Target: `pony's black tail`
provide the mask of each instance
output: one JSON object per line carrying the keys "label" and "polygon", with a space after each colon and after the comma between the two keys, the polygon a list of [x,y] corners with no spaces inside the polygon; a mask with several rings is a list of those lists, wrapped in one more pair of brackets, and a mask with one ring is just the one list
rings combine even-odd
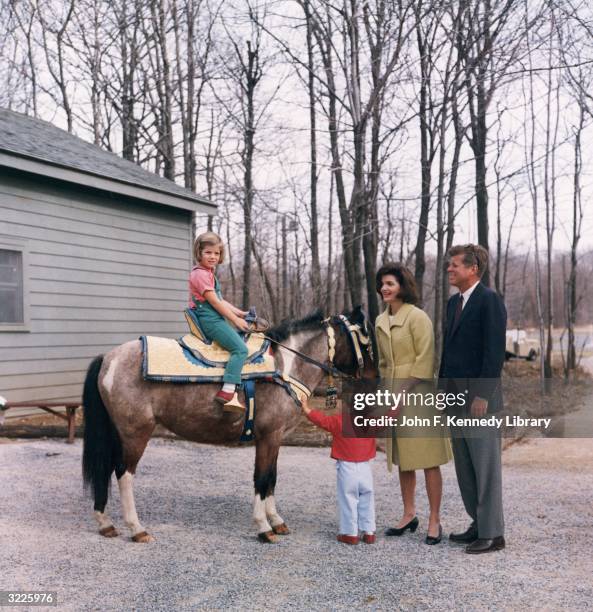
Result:
{"label": "pony's black tail", "polygon": [[119,436],[108,414],[98,389],[98,377],[103,361],[103,356],[98,356],[90,363],[84,383],[83,396],[84,426],[83,449],[83,479],[85,486],[91,489],[94,497],[94,509],[103,512],[107,503],[111,476],[114,470],[122,471],[122,449]]}

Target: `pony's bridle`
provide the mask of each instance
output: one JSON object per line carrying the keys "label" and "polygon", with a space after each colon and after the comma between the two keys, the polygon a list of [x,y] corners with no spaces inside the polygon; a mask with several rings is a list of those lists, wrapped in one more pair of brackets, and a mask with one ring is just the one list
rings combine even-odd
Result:
{"label": "pony's bridle", "polygon": [[[338,315],[328,318],[323,321],[326,330],[328,347],[328,357],[329,369],[327,370],[328,378],[328,382],[326,390],[326,409],[332,409],[336,407],[337,401],[337,391],[333,381],[334,371],[340,378],[349,378],[360,379],[364,368],[364,359],[361,348],[361,344],[366,347],[372,360],[372,345],[365,319],[362,327],[358,324],[350,322],[345,315]],[[336,340],[334,327],[331,324],[335,322],[343,327],[346,331],[353,347],[358,367],[356,374],[354,376],[342,373],[336,368],[334,364]]]}
{"label": "pony's bridle", "polygon": [[[358,366],[357,374],[353,377],[359,378],[364,368],[364,360],[361,348],[361,345],[366,347],[372,360],[372,345],[365,320],[361,328],[361,324],[351,323],[345,315],[335,315],[337,316],[327,318],[323,322],[326,328],[326,333],[328,337],[328,360],[331,370],[337,370],[333,363],[335,355],[335,331],[331,323],[335,321],[345,329],[352,343]],[[338,374],[349,378],[350,375],[340,374]]]}

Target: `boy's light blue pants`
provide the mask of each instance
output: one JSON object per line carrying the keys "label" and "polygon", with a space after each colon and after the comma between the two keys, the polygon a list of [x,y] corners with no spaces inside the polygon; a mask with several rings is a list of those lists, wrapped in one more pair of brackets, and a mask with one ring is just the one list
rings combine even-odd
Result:
{"label": "boy's light blue pants", "polygon": [[370,533],[376,532],[373,481],[370,461],[356,462],[337,460],[337,496],[340,528],[339,534],[357,536],[360,531]]}

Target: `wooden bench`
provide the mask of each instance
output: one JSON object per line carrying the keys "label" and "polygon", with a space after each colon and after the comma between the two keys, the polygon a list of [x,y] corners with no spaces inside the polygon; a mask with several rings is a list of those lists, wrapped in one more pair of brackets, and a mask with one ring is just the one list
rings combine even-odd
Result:
{"label": "wooden bench", "polygon": [[[26,401],[22,402],[7,402],[2,410],[6,411],[12,408],[36,408],[41,409],[58,417],[66,421],[68,425],[68,435],[67,442],[71,444],[74,442],[75,430],[75,420],[76,410],[83,405],[81,402],[63,402]],[[58,411],[57,408],[66,408],[66,415]]]}

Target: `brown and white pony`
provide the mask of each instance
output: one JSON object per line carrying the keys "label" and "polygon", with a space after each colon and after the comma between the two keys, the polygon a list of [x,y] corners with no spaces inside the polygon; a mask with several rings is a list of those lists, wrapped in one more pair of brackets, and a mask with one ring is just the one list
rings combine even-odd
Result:
{"label": "brown and white pony", "polygon": [[[149,542],[153,540],[139,521],[134,501],[133,480],[138,464],[157,423],[188,440],[205,443],[224,444],[239,442],[245,417],[239,414],[226,412],[212,400],[221,384],[200,383],[178,384],[145,381],[141,375],[142,351],[140,340],[128,342],[93,360],[88,369],[83,392],[84,417],[83,478],[94,494],[94,513],[102,535],[110,538],[119,534],[105,511],[111,477],[114,471],[119,485],[124,520],[135,542]],[[376,373],[371,346],[373,341],[361,310],[358,306],[351,313],[324,319],[319,311],[299,321],[285,321],[266,334],[286,347],[274,345],[277,368],[314,390],[325,374],[323,369],[291,352],[290,348],[324,364],[328,364],[328,339],[335,335],[334,367],[343,374],[374,378]],[[256,449],[254,479],[255,495],[253,515],[260,541],[275,542],[278,534],[287,534],[289,530],[276,508],[274,497],[277,473],[277,456],[284,436],[297,426],[300,410],[282,386],[269,382],[257,382],[256,387],[256,402],[255,433]]]}

